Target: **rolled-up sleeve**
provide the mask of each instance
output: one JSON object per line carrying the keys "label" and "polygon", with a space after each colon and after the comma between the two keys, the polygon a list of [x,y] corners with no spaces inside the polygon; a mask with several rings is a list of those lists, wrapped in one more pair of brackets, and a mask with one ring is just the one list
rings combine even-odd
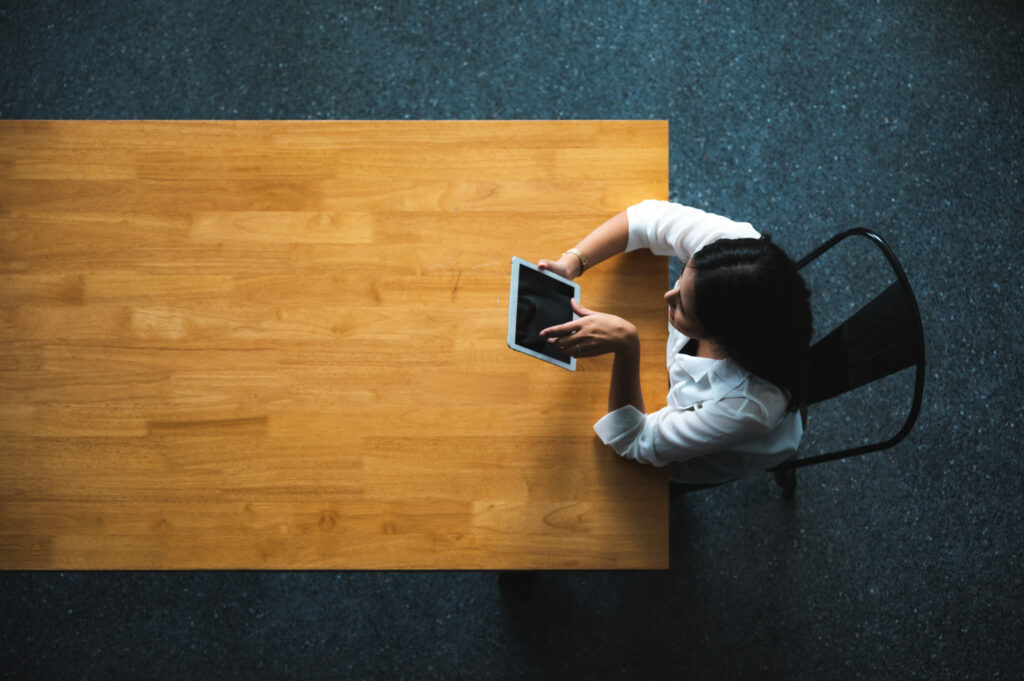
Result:
{"label": "rolled-up sleeve", "polygon": [[706,245],[719,239],[759,238],[760,234],[748,223],[735,222],[725,217],[706,212],[699,209],[665,201],[648,200],[627,208],[629,231],[626,252],[645,248],[658,255],[674,255],[686,261]]}
{"label": "rolled-up sleeve", "polygon": [[714,452],[733,448],[763,436],[769,430],[761,420],[717,404],[685,409],[667,407],[647,415],[629,405],[607,414],[594,425],[594,429],[603,442],[624,458],[661,467],[676,461],[682,461]]}
{"label": "rolled-up sleeve", "polygon": [[627,405],[605,415],[594,425],[594,429],[604,444],[611,446],[620,455],[632,445],[640,436],[644,428],[647,415],[631,405]]}

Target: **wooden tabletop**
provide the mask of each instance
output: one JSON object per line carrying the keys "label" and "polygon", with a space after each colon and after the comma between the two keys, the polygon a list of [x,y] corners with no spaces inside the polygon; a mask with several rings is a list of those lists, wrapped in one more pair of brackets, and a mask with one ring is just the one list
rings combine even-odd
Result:
{"label": "wooden tabletop", "polygon": [[[622,460],[597,440],[591,425],[605,413],[611,358],[582,359],[574,374],[506,348],[510,258],[553,258],[613,214],[644,198],[667,198],[668,128],[666,121],[464,122],[172,122],[0,121],[0,569],[461,569],[668,568],[668,472]],[[583,305],[626,317],[639,326],[644,350],[642,381],[649,410],[665,405],[665,262],[645,252],[619,257],[580,277]]]}

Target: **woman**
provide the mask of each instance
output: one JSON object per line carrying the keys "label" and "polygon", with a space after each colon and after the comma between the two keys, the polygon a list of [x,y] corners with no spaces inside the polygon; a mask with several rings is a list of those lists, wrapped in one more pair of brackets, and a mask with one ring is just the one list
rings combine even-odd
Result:
{"label": "woman", "polygon": [[540,260],[539,267],[572,279],[617,253],[646,248],[659,255],[676,255],[686,264],[676,286],[665,294],[669,326],[667,361],[671,385],[666,408],[646,415],[639,379],[639,341],[636,327],[625,319],[583,308],[573,301],[578,320],[543,330],[542,335],[566,353],[581,359],[614,352],[607,414],[594,427],[596,433],[622,457],[659,466],[672,464],[672,480],[691,483],[722,482],[764,471],[794,456],[803,431],[798,411],[804,396],[806,356],[811,334],[810,295],[792,260],[766,236],[762,237],[752,226],[693,208],[661,201],[645,201],[606,221],[556,261]]}

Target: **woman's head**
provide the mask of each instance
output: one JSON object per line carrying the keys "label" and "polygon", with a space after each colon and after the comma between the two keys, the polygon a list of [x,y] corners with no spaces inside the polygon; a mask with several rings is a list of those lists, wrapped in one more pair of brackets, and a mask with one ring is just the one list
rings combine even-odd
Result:
{"label": "woman's head", "polygon": [[713,340],[732,359],[749,371],[785,390],[790,397],[789,410],[796,410],[804,399],[806,379],[806,360],[812,325],[808,290],[793,261],[765,235],[758,239],[724,239],[713,242],[696,253],[686,265],[677,288],[665,295],[670,304],[679,305],[671,312],[675,327],[688,336]]}

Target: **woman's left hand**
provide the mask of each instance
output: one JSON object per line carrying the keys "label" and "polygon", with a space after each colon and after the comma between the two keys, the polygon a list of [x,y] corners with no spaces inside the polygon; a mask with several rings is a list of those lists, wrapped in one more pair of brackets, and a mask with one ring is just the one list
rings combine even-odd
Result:
{"label": "woman's left hand", "polygon": [[635,326],[623,318],[590,310],[580,306],[574,298],[571,302],[573,311],[578,315],[580,319],[541,330],[540,335],[547,338],[549,343],[555,343],[561,352],[573,357],[591,357],[627,349],[635,350],[639,344],[638,333]]}

